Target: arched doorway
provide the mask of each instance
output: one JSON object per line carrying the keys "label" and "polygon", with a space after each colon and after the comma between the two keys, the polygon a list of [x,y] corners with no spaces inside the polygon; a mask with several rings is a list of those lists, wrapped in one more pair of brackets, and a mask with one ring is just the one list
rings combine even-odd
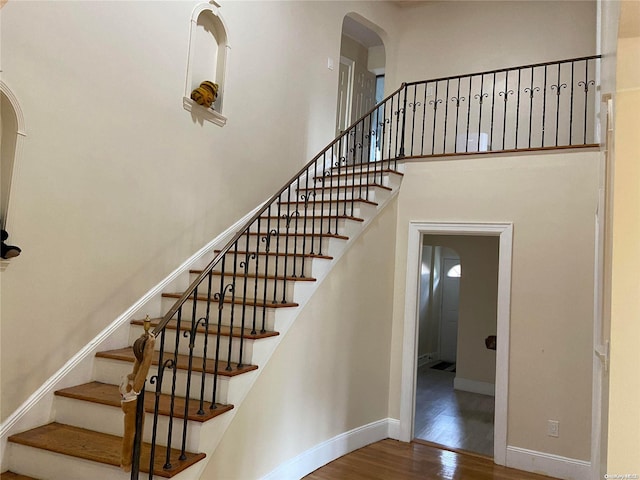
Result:
{"label": "arched doorway", "polygon": [[[377,103],[382,100],[384,93],[384,80],[386,56],[383,40],[378,33],[374,30],[375,26],[360,16],[350,13],[344,17],[342,26],[337,101],[336,126],[337,136],[366,113]],[[369,157],[371,161],[376,158],[375,141],[372,145]]]}

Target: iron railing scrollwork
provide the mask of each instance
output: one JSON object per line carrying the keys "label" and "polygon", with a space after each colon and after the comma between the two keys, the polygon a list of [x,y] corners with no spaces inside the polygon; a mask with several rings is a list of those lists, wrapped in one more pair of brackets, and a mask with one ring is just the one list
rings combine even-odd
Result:
{"label": "iron railing scrollwork", "polygon": [[[189,401],[179,413],[175,403],[176,396],[194,400],[198,406],[196,416],[217,408],[220,376],[246,367],[246,336],[264,334],[270,327],[270,311],[290,304],[287,295],[293,283],[310,277],[310,259],[326,257],[327,238],[338,234],[340,221],[356,216],[359,203],[369,200],[371,189],[384,183],[385,172],[396,169],[398,160],[427,156],[591,145],[595,143],[596,75],[599,55],[569,60],[537,64],[403,84],[334,139],[267,201],[196,276],[191,284],[156,325],[152,334],[160,338],[157,374],[148,382],[156,388],[148,471],[151,479],[159,439],[159,405],[162,392],[170,395],[167,420],[164,468],[172,468],[171,445],[179,445],[179,460],[184,459],[187,448]],[[176,331],[172,349],[167,351],[169,324]],[[178,368],[186,369],[186,381],[177,381]],[[131,475],[132,480],[138,478],[138,462]],[[197,361],[196,351],[202,354],[202,362]],[[134,455],[140,455],[139,441]],[[211,335],[215,335],[215,344],[211,346]]]}

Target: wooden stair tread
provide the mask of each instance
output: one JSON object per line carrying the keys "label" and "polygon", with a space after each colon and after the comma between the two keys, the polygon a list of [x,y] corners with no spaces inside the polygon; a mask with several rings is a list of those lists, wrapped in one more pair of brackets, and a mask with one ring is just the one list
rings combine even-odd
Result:
{"label": "wooden stair tread", "polygon": [[[93,431],[54,422],[19,434],[10,436],[9,441],[15,443],[45,450],[74,457],[119,467],[122,442],[121,437]],[[180,450],[171,449],[170,458],[172,468],[168,470],[163,469],[167,451],[166,447],[158,445],[155,448],[154,469],[154,475],[167,478],[171,478],[204,458],[206,454],[186,452],[186,460],[179,460]],[[143,442],[140,466],[140,471],[149,473],[150,449],[149,444]]]}
{"label": "wooden stair tread", "polygon": [[[349,169],[368,167],[366,171],[371,174],[376,173],[380,174],[380,172],[387,173],[391,173],[403,176],[403,173],[389,167],[390,163],[394,161],[394,159],[386,159],[373,162],[361,163],[346,165],[334,166],[329,169],[332,171],[343,171],[345,172],[339,175],[353,175],[353,172],[350,171],[344,171]],[[385,165],[385,162],[388,166],[385,168],[375,170],[377,166]]]}
{"label": "wooden stair tread", "polygon": [[[387,169],[377,170],[371,169],[362,171],[362,175],[371,175],[390,174],[395,174],[401,176],[405,174],[396,170],[385,168]],[[359,171],[355,174],[351,172],[333,173],[323,178],[331,178],[342,177],[355,176],[359,174]],[[348,167],[342,166],[339,170],[343,170]],[[338,170],[338,167],[332,167],[332,170]],[[314,180],[318,178],[320,177],[314,177]]]}
{"label": "wooden stair tread", "polygon": [[[230,377],[236,376],[259,368],[253,365],[244,365],[239,368],[237,363],[231,362],[230,364],[231,370],[226,370],[227,363],[224,359],[217,362],[218,371],[218,375]],[[118,360],[133,363],[135,359],[132,347],[123,348],[95,353],[97,357]],[[179,354],[177,357],[177,368],[181,370],[187,370],[189,363],[189,355]],[[202,357],[193,356],[192,361],[192,371],[197,372],[202,372],[203,361]],[[215,369],[215,361],[210,358],[206,360],[206,373],[213,374]],[[159,352],[155,350],[152,364],[156,366],[159,364]],[[173,357],[169,354],[164,354],[163,361],[167,361]]]}
{"label": "wooden stair tread", "polygon": [[[265,302],[260,300],[250,299],[244,299],[240,296],[233,298],[226,296],[223,301],[225,304],[244,305],[252,307],[281,308],[294,307],[300,306],[297,303],[289,302],[282,303],[278,302]],[[162,298],[181,298],[182,293],[163,293]],[[196,299],[199,301],[207,301],[208,297],[205,295],[198,295]],[[211,302],[218,302],[213,299],[213,293],[212,291]],[[192,294],[188,299],[193,300]]]}
{"label": "wooden stair tread", "polygon": [[[301,188],[297,189],[297,191],[325,191],[349,189],[356,190],[363,188],[372,187],[377,187],[385,190],[392,191],[391,187],[386,186],[376,183],[368,183],[364,184],[355,184],[345,185],[327,186],[323,187],[321,186]],[[332,178],[330,176],[324,178]],[[367,173],[364,171],[363,175]]]}
{"label": "wooden stair tread", "polygon": [[[320,259],[333,260],[333,257],[325,255],[306,253],[280,252],[266,252],[263,251],[259,252],[249,252],[249,254],[257,253],[258,255],[281,256],[286,256],[302,258],[316,258]],[[243,255],[247,253],[246,251],[236,251],[235,253]],[[214,250],[214,253],[217,254],[221,252],[221,250]],[[227,252],[227,254],[231,254],[234,252]]]}
{"label": "wooden stair tread", "polygon": [[[355,199],[338,199],[316,200],[310,200],[306,205],[317,205],[321,204],[342,203],[361,202],[363,203],[378,206],[378,203],[360,198]],[[277,203],[281,205],[303,205],[306,203],[303,201],[282,201]]]}
{"label": "wooden stair tread", "polygon": [[[279,332],[272,331],[268,331],[252,333],[250,328],[244,328],[244,338],[254,340],[271,337],[279,335]],[[239,339],[243,330],[241,327],[233,327],[233,332],[228,326],[222,325],[220,331],[221,336],[231,336]],[[217,316],[216,317],[216,322],[210,322],[209,327],[209,335],[216,335],[218,331]],[[191,321],[183,319],[180,326],[180,331],[190,331],[191,327]],[[165,328],[172,330],[176,330],[177,324],[177,319],[171,319]],[[151,327],[154,327],[158,325],[162,319],[160,318],[151,319]],[[132,320],[130,324],[142,326],[144,325],[144,320]],[[201,323],[196,330],[199,333],[205,334],[205,328]]]}
{"label": "wooden stair tread", "polygon": [[13,472],[9,471],[0,474],[0,480],[37,480],[37,479],[23,475],[17,474]]}
{"label": "wooden stair tread", "polygon": [[[238,274],[237,277],[239,278],[262,279],[283,281],[283,280],[296,282],[297,281],[304,281],[313,282],[317,281],[316,278],[310,277],[302,277],[282,276],[268,275],[258,274],[256,277],[255,273],[249,273],[245,274]],[[190,274],[201,274],[204,270],[190,270]],[[215,276],[221,276],[223,272],[214,271],[211,273]],[[225,276],[232,276],[228,272]]]}
{"label": "wooden stair tread", "polygon": [[[94,381],[88,383],[56,391],[55,395],[119,408],[121,407],[119,386]],[[204,413],[200,415],[197,413],[200,407],[199,400],[190,399],[187,419],[198,422],[204,422],[233,409],[233,405],[217,404],[215,409],[209,409],[210,404],[205,402],[203,408]],[[159,415],[170,416],[170,404],[171,400],[170,395],[161,394],[159,402]],[[184,418],[185,399],[182,397],[175,397],[174,402],[174,417],[179,418]],[[153,413],[155,408],[155,395],[151,392],[146,392],[145,397],[145,411],[149,413]]]}
{"label": "wooden stair tread", "polygon": [[[300,237],[333,238],[344,240],[348,240],[349,237],[342,235],[331,233],[324,233],[318,232],[314,233],[308,232],[293,232],[289,233],[283,232],[279,232],[277,236],[296,236]],[[266,236],[269,234],[265,232],[249,232],[250,236]]]}

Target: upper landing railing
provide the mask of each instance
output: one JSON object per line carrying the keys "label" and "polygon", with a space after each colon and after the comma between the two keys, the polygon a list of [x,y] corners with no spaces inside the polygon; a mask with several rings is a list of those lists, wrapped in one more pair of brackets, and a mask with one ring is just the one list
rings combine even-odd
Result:
{"label": "upper landing railing", "polygon": [[[185,456],[188,426],[187,402],[181,416],[174,399],[180,396],[199,402],[198,416],[217,408],[218,380],[222,370],[229,372],[242,369],[245,361],[245,332],[265,332],[267,310],[288,305],[286,294],[291,282],[309,275],[308,258],[326,258],[328,236],[338,236],[340,219],[353,218],[358,202],[369,199],[369,190],[382,183],[384,175],[396,168],[397,160],[428,156],[587,146],[596,142],[594,136],[598,56],[568,60],[404,84],[342,133],[278,190],[213,258],[159,322],[152,332],[160,341],[158,373],[150,380],[157,390],[147,471],[152,472],[157,451],[155,441],[164,436],[160,444],[179,449],[181,458]],[[161,391],[172,392],[167,430],[159,428],[158,399]],[[186,387],[175,380],[179,349],[189,350]],[[238,332],[238,339],[221,344],[222,325]],[[140,466],[140,441],[138,437],[131,477],[136,480]],[[185,335],[166,336],[170,321],[178,331],[186,330]],[[203,353],[200,366],[195,365],[194,349],[197,345]],[[170,447],[162,461],[165,469],[171,469]]]}

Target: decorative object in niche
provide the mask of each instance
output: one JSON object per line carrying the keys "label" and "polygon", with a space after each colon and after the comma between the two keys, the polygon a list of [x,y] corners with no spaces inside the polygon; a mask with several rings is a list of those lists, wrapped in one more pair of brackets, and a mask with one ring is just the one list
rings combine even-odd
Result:
{"label": "decorative object in niche", "polygon": [[198,104],[206,108],[210,108],[213,103],[216,99],[218,94],[218,85],[210,81],[205,81],[200,84],[200,86],[193,90],[190,97],[193,100]]}
{"label": "decorative object in niche", "polygon": [[0,256],[4,259],[8,259],[16,257],[20,255],[21,251],[20,247],[5,244],[5,240],[7,240],[9,235],[5,230],[1,230],[1,254]]}
{"label": "decorative object in niche", "polygon": [[[227,62],[230,49],[227,34],[227,28],[219,13],[220,5],[214,0],[196,5],[192,13],[191,20],[184,94],[183,99],[183,107],[191,113],[194,121],[206,120],[220,126],[225,126],[227,119],[224,115],[224,108],[225,94],[227,86],[225,82],[227,70]],[[208,79],[213,84],[217,85],[217,94],[212,101],[211,106],[204,109],[192,109],[193,105],[200,103],[190,95],[203,85],[198,86],[202,79]]]}

